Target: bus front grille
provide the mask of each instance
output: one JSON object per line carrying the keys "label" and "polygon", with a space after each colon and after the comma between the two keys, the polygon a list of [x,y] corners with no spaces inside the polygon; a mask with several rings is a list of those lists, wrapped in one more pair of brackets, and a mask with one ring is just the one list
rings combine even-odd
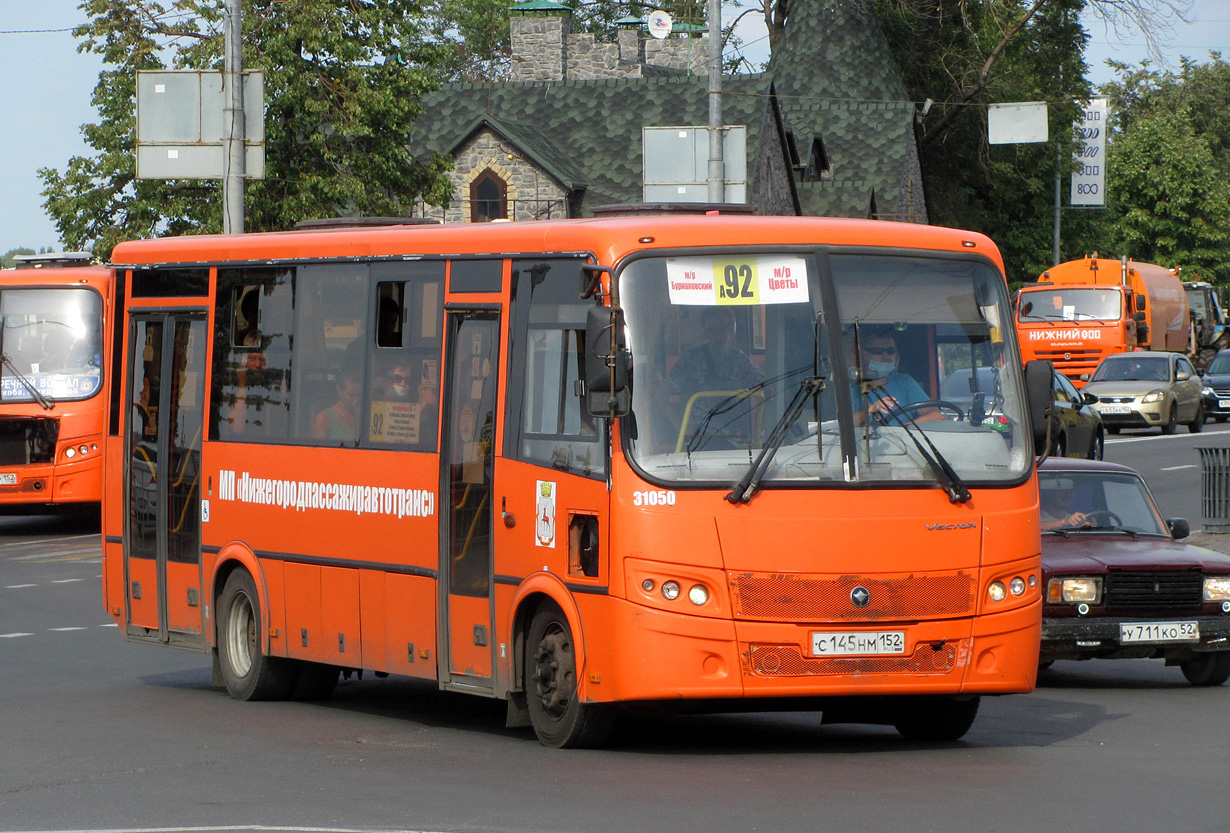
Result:
{"label": "bus front grille", "polygon": [[50,463],[54,461],[59,423],[57,419],[36,417],[0,418],[0,465],[9,466]]}
{"label": "bus front grille", "polygon": [[805,655],[797,644],[742,644],[743,671],[747,675],[765,677],[785,677],[896,673],[916,675],[931,675],[946,674],[968,663],[969,641],[964,639],[934,644],[920,642],[910,656],[867,656],[814,658]]}
{"label": "bus front grille", "polygon": [[[975,576],[969,572],[957,572],[884,578],[872,578],[845,576],[826,577],[796,574],[730,573],[730,586],[735,619],[787,622],[842,622],[908,620],[969,615],[974,612]],[[870,596],[863,607],[857,606],[853,599],[860,587]]]}

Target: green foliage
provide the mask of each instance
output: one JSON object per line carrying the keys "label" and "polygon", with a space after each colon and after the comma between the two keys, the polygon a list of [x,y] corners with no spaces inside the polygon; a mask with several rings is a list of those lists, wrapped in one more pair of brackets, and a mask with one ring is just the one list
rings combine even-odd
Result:
{"label": "green foliage", "polygon": [[1107,154],[1108,205],[1100,219],[1082,237],[1087,249],[1183,269],[1185,278],[1199,277],[1230,286],[1230,127],[1224,115],[1230,111],[1230,67],[1214,52],[1209,63],[1200,66],[1186,59],[1178,73],[1154,71],[1146,61],[1136,68],[1117,63],[1118,80],[1102,87],[1110,102],[1112,131]]}
{"label": "green foliage", "polygon": [[[292,228],[299,220],[345,213],[407,215],[418,198],[436,206],[448,202],[452,190],[445,175],[451,163],[444,157],[417,158],[403,140],[421,113],[420,98],[436,84],[435,68],[445,60],[444,50],[425,42],[418,5],[410,0],[383,0],[379,4],[346,0],[244,0],[244,69],[264,69],[266,101],[265,131],[266,179],[247,183],[245,229],[254,231]],[[221,3],[216,0],[175,0],[167,5],[149,0],[121,4],[105,0],[87,0],[82,7],[92,20],[77,29],[81,50],[100,54],[111,67],[101,74],[93,98],[100,121],[83,127],[86,143],[99,153],[91,157],[73,157],[64,170],[41,169],[47,208],[68,248],[89,248],[105,259],[115,244],[126,238],[220,231],[222,209],[218,182],[135,180],[135,70],[166,68],[221,69],[223,48]]]}
{"label": "green foliage", "polygon": [[15,256],[30,255],[36,254],[35,249],[20,247],[11,249],[0,256],[0,267],[7,269],[15,267]]}
{"label": "green foliage", "polygon": [[[1071,159],[1071,124],[1079,112],[1075,102],[1089,97],[1082,54],[1086,36],[1079,20],[1085,0],[1046,0],[1039,5],[1018,0],[988,0],[978,3],[949,0],[876,0],[874,7],[896,59],[909,95],[917,101],[934,100],[933,109],[923,121],[922,164],[932,223],[971,229],[991,235],[1003,252],[1010,281],[1032,280],[1051,263],[1055,167],[1061,164],[1066,175]],[[1029,145],[988,145],[986,131],[988,103],[1047,101],[1049,113],[1049,142]]]}

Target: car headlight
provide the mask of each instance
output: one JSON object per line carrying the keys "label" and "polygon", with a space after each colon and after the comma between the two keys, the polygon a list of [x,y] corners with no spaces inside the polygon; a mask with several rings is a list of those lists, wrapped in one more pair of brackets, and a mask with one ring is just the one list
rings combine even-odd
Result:
{"label": "car headlight", "polygon": [[1070,577],[1066,578],[1053,578],[1048,582],[1047,593],[1047,602],[1052,604],[1065,603],[1077,603],[1084,602],[1094,604],[1099,603],[1102,583],[1101,578],[1091,577]]}
{"label": "car headlight", "polygon": [[1225,601],[1230,600],[1230,576],[1207,576],[1204,578],[1203,591],[1203,598],[1205,602]]}
{"label": "car headlight", "polygon": [[1165,392],[1161,390],[1156,390],[1148,393],[1142,397],[1141,401],[1144,403],[1158,402],[1164,400]]}
{"label": "car headlight", "polygon": [[1202,387],[1202,395],[1207,396],[1213,396],[1214,392],[1212,388],[1207,385]]}

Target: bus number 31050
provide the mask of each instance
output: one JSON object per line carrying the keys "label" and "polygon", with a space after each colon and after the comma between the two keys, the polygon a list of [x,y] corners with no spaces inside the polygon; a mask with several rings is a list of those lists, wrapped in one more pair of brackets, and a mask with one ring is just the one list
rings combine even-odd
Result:
{"label": "bus number 31050", "polygon": [[633,497],[633,504],[638,507],[645,506],[673,506],[676,502],[676,492],[669,490],[639,490],[634,492]]}

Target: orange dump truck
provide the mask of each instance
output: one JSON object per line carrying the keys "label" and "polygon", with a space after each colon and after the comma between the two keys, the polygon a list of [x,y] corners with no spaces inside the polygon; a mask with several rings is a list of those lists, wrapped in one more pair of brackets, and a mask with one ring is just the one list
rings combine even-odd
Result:
{"label": "orange dump truck", "polygon": [[1016,324],[1023,360],[1047,359],[1079,387],[1105,356],[1135,350],[1188,352],[1190,345],[1190,321],[1185,291],[1176,271],[1153,264],[1093,257],[1058,264],[1042,274],[1038,282],[1023,287],[1017,295]]}

